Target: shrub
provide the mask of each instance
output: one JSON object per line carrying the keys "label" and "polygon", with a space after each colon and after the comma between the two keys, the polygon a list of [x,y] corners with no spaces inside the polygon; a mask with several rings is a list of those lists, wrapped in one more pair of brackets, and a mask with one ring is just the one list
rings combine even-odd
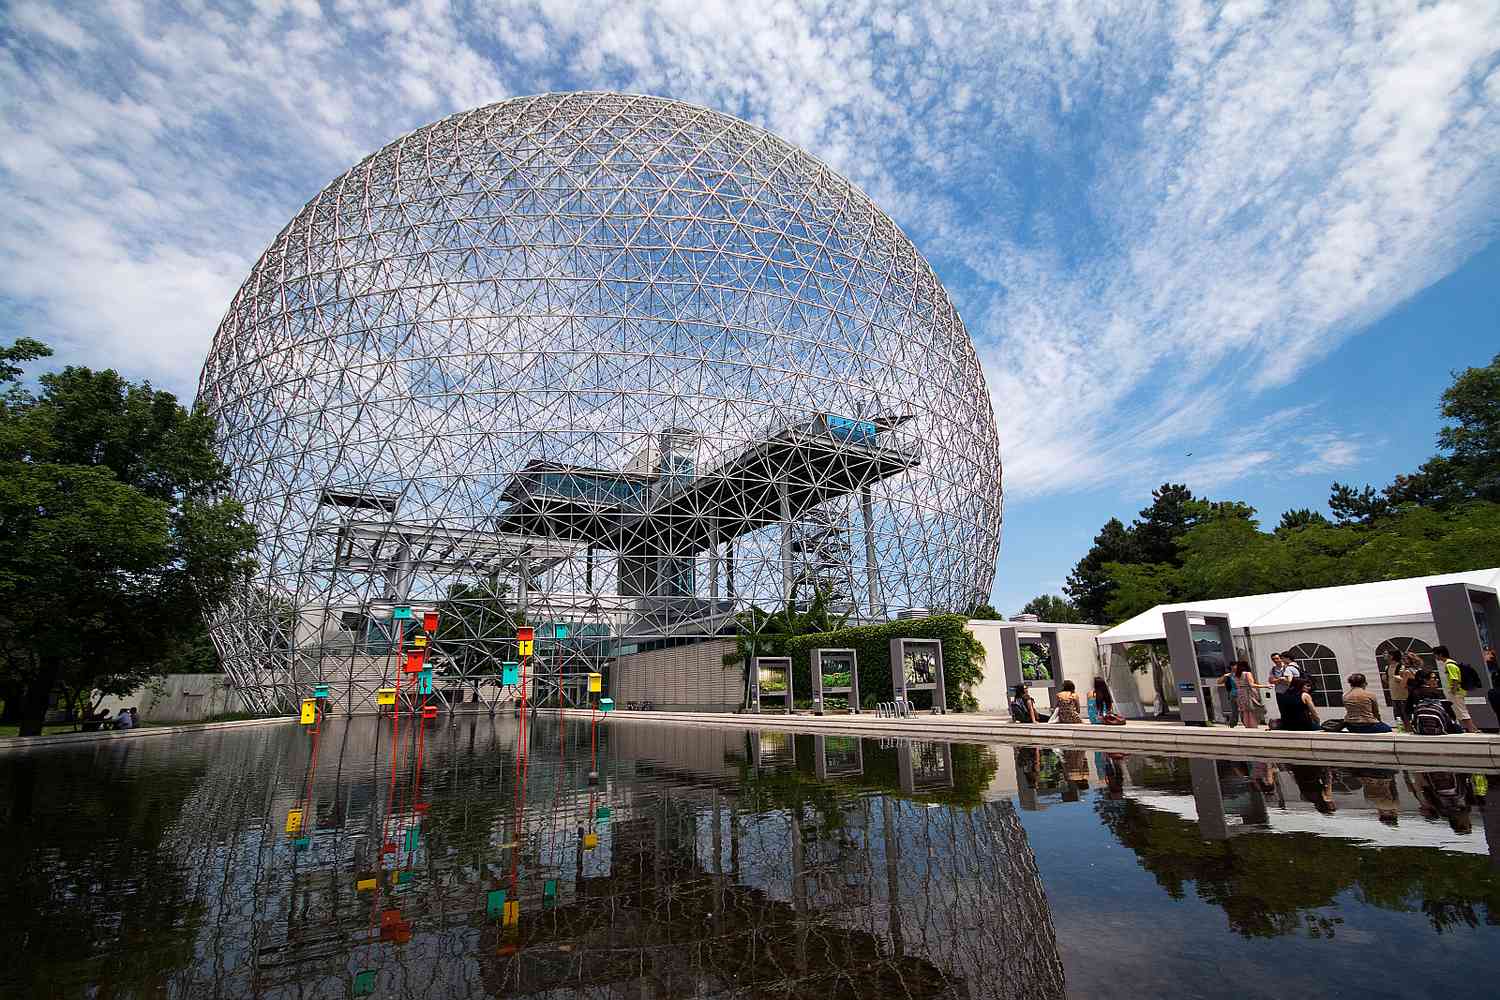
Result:
{"label": "shrub", "polygon": [[966,618],[955,613],[920,619],[893,621],[783,638],[772,637],[762,643],[759,655],[785,655],[792,659],[794,692],[811,692],[810,653],[813,648],[851,648],[857,652],[860,693],[864,703],[888,700],[893,696],[889,643],[892,638],[938,639],[942,641],[946,700],[949,709],[974,711],[978,708],[977,702],[969,692],[983,679],[984,650],[982,646],[966,628]]}

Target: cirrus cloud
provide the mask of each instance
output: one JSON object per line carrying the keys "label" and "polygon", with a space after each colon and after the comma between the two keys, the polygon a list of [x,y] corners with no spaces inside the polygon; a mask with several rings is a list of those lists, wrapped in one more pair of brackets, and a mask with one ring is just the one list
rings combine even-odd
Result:
{"label": "cirrus cloud", "polygon": [[448,113],[520,93],[605,87],[652,92],[712,106],[762,124],[822,157],[868,190],[924,248],[960,306],[986,363],[1013,497],[1146,482],[1181,469],[1184,442],[1239,450],[1232,463],[1196,453],[1220,475],[1247,476],[1262,468],[1328,471],[1353,461],[1336,428],[1321,417],[1271,442],[1234,401],[1270,392],[1495,238],[1500,202],[1500,7],[1488,2],[1284,4],[972,3],[901,4],[550,2],[496,4],[293,2],[167,7],[127,0],[89,8],[13,3],[0,30],[0,183],[11,213],[0,235],[0,313],[10,330],[53,341],[65,359],[115,366],[189,393],[213,328],[251,262],[296,208],[352,162],[403,132]]}

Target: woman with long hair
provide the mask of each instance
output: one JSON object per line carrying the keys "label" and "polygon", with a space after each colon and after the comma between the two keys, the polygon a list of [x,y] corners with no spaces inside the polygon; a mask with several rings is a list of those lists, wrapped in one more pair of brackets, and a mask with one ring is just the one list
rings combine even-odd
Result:
{"label": "woman with long hair", "polygon": [[1010,704],[1011,720],[1018,723],[1044,723],[1048,721],[1048,716],[1043,713],[1038,713],[1035,707],[1035,703],[1025,683],[1017,683],[1014,688]]}
{"label": "woman with long hair", "polygon": [[1311,696],[1308,692],[1306,677],[1298,676],[1291,681],[1287,692],[1282,701],[1282,729],[1297,731],[1316,731],[1320,729],[1320,720]]}
{"label": "woman with long hair", "polygon": [[1234,685],[1235,708],[1238,713],[1241,724],[1248,729],[1258,729],[1262,716],[1262,703],[1259,692],[1270,688],[1270,685],[1263,685],[1256,680],[1248,662],[1242,659],[1235,661],[1232,667],[1232,673]]}
{"label": "woman with long hair", "polygon": [[1056,696],[1056,702],[1052,721],[1067,724],[1082,724],[1081,706],[1076,691],[1076,685],[1070,680],[1063,680],[1061,689]]}
{"label": "woman with long hair", "polygon": [[1105,679],[1101,676],[1096,676],[1092,683],[1092,687],[1089,697],[1089,705],[1091,721],[1097,716],[1097,721],[1104,722],[1106,718],[1114,714],[1114,700],[1110,689]]}

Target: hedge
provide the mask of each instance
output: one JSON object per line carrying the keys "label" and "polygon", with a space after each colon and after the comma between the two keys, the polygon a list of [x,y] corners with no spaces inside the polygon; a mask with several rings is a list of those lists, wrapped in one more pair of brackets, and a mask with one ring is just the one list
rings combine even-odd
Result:
{"label": "hedge", "polygon": [[902,620],[762,641],[759,656],[786,655],[793,660],[794,695],[800,698],[811,697],[810,652],[816,648],[851,648],[857,652],[861,699],[867,705],[894,698],[888,642],[893,638],[921,638],[942,640],[946,701],[950,710],[978,710],[977,701],[969,693],[983,678],[984,648],[966,628],[967,617],[956,614],[944,614],[922,619]]}

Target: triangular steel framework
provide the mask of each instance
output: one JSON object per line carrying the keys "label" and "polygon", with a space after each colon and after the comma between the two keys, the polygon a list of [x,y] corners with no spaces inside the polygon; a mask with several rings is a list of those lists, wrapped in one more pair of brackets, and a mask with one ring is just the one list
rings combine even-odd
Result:
{"label": "triangular steel framework", "polygon": [[211,618],[213,636],[231,677],[256,708],[287,710],[316,682],[332,685],[336,710],[367,711],[400,669],[388,609],[401,603],[439,610],[444,621],[429,653],[441,703],[461,697],[495,706],[516,693],[501,681],[519,620],[538,628],[537,698],[561,700],[623,649],[728,633],[745,610],[806,603],[819,586],[857,622],[911,607],[963,611],[989,594],[1001,535],[1001,469],[994,415],[972,342],[940,282],[907,237],[858,189],[819,161],[761,129],[713,111],[657,97],[577,92],[516,99],[452,116],[396,140],[328,185],[273,241],[235,297],[216,335],[200,379],[198,402],[217,422],[219,451],[259,533],[256,579]]}

